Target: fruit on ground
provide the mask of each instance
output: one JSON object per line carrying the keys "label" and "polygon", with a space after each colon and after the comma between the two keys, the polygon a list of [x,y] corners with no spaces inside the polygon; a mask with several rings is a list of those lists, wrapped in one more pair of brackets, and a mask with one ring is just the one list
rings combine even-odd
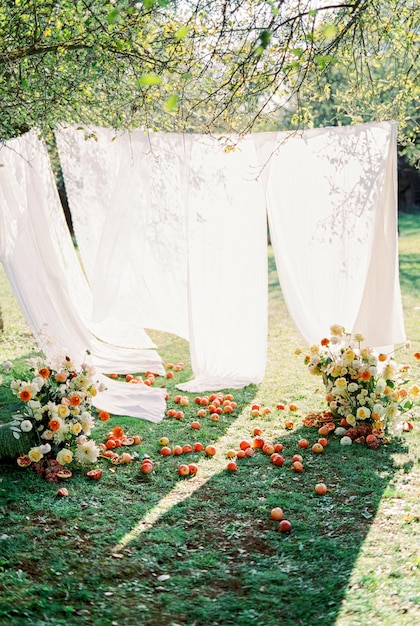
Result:
{"label": "fruit on ground", "polygon": [[185,476],[190,474],[190,470],[189,466],[185,464],[181,464],[178,468],[178,474],[181,476]]}
{"label": "fruit on ground", "polygon": [[327,491],[327,488],[325,484],[323,483],[317,483],[315,486],[315,491],[317,494],[318,495],[325,495]]}
{"label": "fruit on ground", "polygon": [[292,465],[293,470],[296,472],[302,472],[303,470],[303,464],[299,461],[294,461]]}
{"label": "fruit on ground", "polygon": [[282,520],[284,516],[283,511],[280,507],[274,507],[271,511],[271,513],[270,514],[272,519],[278,521]]}
{"label": "fruit on ground", "polygon": [[98,468],[90,470],[89,470],[86,475],[91,479],[95,480],[99,480],[102,476],[103,472],[102,469]]}
{"label": "fruit on ground", "polygon": [[280,521],[279,526],[279,531],[283,533],[287,533],[291,531],[292,527],[290,521],[284,519]]}

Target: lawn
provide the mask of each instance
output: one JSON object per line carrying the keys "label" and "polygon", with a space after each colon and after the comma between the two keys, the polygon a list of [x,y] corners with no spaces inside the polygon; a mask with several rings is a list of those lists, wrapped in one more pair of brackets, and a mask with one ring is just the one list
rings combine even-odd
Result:
{"label": "lawn", "polygon": [[[233,414],[223,414],[217,422],[203,417],[199,432],[190,428],[198,410],[192,393],[182,421],[167,417],[158,425],[133,418],[114,418],[95,427],[95,439],[103,442],[109,429],[119,424],[131,435],[138,434],[143,440],[134,450],[153,459],[154,472],[142,474],[139,460],[117,467],[104,458],[97,463],[104,473],[99,481],[88,480],[85,470],[76,467],[68,484],[69,497],[57,497],[57,485],[48,483],[31,470],[4,463],[0,469],[0,625],[172,626],[288,625],[391,626],[420,624],[420,466],[420,419],[415,420],[413,430],[374,451],[357,444],[344,448],[333,436],[322,455],[299,449],[296,442],[304,436],[312,443],[318,439],[317,429],[306,428],[301,421],[308,411],[325,407],[318,379],[312,378],[294,349],[304,346],[291,322],[278,284],[273,256],[269,249],[269,348],[266,375],[261,385],[230,391],[238,405]],[[400,219],[400,273],[407,334],[413,348],[398,352],[398,359],[412,366],[412,381],[420,382],[420,367],[412,355],[420,349],[420,216],[403,214]],[[1,271],[0,290],[5,329],[0,336],[0,363],[11,359],[17,367],[37,350]],[[252,437],[254,428],[260,426],[264,438],[283,443],[286,463],[278,468],[258,449],[253,456],[238,460],[237,472],[227,472],[225,451]],[[171,379],[156,382],[168,386],[168,408],[175,407],[176,384],[191,378],[187,342],[163,333],[151,332],[165,363],[185,362],[185,367]],[[218,453],[211,458],[200,452],[161,457],[159,440],[166,435],[172,444],[214,443]],[[9,421],[13,397],[8,387],[10,376],[3,372],[4,385],[0,388],[0,421]],[[292,533],[281,534],[269,511],[280,506],[292,526]],[[179,478],[176,467],[184,461],[198,463],[197,475]],[[304,458],[304,472],[291,471],[290,460],[299,450]],[[320,481],[329,487],[326,495],[318,497],[313,488]],[[261,406],[260,417],[250,414],[253,403]],[[291,431],[284,427],[290,418],[296,424]],[[288,409],[292,402],[298,407],[294,413]],[[285,410],[275,408],[283,402]]]}

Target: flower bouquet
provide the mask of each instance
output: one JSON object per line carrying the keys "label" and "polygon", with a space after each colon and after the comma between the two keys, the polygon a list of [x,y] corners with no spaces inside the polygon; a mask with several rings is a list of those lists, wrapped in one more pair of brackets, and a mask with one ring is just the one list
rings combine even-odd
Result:
{"label": "flower bouquet", "polygon": [[304,361],[312,374],[322,376],[326,391],[325,398],[329,409],[319,416],[318,423],[326,422],[343,428],[339,433],[352,440],[366,439],[370,435],[371,447],[377,447],[379,441],[392,431],[402,430],[402,416],[413,410],[418,403],[420,395],[420,387],[414,383],[409,386],[409,366],[397,364],[393,356],[377,352],[371,348],[362,346],[364,339],[360,334],[350,335],[341,325],[333,325],[330,330],[332,335],[321,340],[320,345],[315,345],[310,348],[310,353],[305,356]]}
{"label": "flower bouquet", "polygon": [[100,451],[93,440],[89,439],[94,423],[94,416],[92,410],[92,399],[103,388],[94,381],[94,370],[84,362],[78,371],[68,356],[58,362],[56,369],[34,360],[28,376],[24,380],[15,378],[11,383],[11,391],[20,400],[20,405],[12,417],[12,421],[2,426],[0,432],[0,459],[17,458],[17,463],[24,467],[33,465],[34,469],[52,480],[71,476],[71,471],[63,467],[75,460],[81,463],[95,462],[98,458]]}

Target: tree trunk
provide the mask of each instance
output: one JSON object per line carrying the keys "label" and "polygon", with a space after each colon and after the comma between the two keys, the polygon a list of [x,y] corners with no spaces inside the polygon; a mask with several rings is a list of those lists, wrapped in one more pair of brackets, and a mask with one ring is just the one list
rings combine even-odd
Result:
{"label": "tree trunk", "polygon": [[33,432],[25,433],[20,433],[20,438],[16,439],[14,436],[9,423],[0,425],[0,462],[16,459],[21,454],[26,454],[35,443]]}

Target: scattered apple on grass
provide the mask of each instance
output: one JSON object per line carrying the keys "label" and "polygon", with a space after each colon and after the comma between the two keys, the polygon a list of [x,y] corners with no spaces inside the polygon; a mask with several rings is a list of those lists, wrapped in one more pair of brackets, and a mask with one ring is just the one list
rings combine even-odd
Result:
{"label": "scattered apple on grass", "polygon": [[299,461],[294,461],[292,465],[293,470],[296,472],[302,472],[303,470],[303,464]]}
{"label": "scattered apple on grass", "polygon": [[273,520],[278,521],[282,520],[284,515],[283,512],[283,510],[279,507],[274,507],[271,511],[270,515]]}
{"label": "scattered apple on grass", "polygon": [[178,468],[178,472],[179,476],[185,476],[190,474],[190,470],[189,466],[185,464],[181,464]]}
{"label": "scattered apple on grass", "polygon": [[312,445],[312,452],[314,452],[316,454],[320,454],[324,452],[324,447],[318,442]]}
{"label": "scattered apple on grass", "polygon": [[277,466],[281,466],[283,465],[285,460],[283,456],[276,452],[272,454],[270,458],[271,463]]}
{"label": "scattered apple on grass", "polygon": [[315,491],[317,495],[325,495],[327,492],[327,488],[325,484],[323,483],[317,483],[315,486]]}
{"label": "scattered apple on grass", "polygon": [[227,463],[226,468],[228,471],[232,472],[236,472],[237,470],[237,466],[236,462],[232,461],[231,461]]}
{"label": "scattered apple on grass", "polygon": [[292,528],[290,521],[284,519],[280,521],[279,526],[278,528],[280,532],[285,533],[291,532]]}

